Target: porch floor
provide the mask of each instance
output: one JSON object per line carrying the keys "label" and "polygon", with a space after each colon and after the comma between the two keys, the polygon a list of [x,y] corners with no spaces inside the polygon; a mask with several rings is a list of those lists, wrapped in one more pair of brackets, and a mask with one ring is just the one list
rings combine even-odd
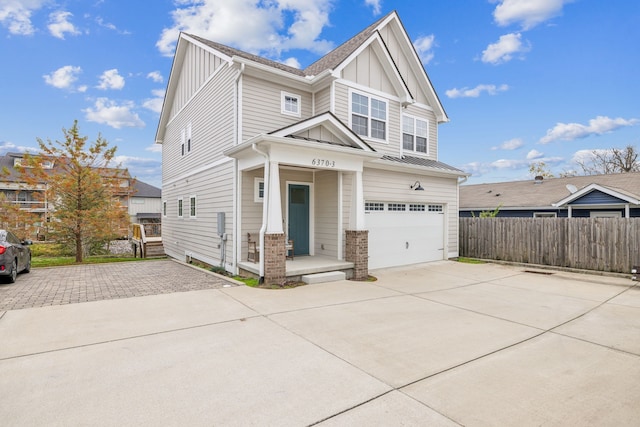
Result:
{"label": "porch floor", "polygon": [[[286,276],[291,277],[324,272],[349,270],[354,268],[354,263],[340,260],[334,258],[315,255],[317,256],[297,256],[292,260],[287,259],[286,264]],[[259,275],[259,263],[255,263],[248,261],[242,261],[238,263],[238,268]]]}

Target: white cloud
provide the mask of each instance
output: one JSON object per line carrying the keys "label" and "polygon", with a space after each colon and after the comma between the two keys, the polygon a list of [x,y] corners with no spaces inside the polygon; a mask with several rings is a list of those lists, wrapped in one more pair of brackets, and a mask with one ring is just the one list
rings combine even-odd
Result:
{"label": "white cloud", "polygon": [[456,88],[448,90],[444,93],[450,98],[471,97],[476,98],[480,96],[484,92],[490,95],[495,95],[499,92],[505,91],[509,89],[508,85],[504,84],[499,86],[493,85],[488,85],[482,84],[470,89],[465,87],[461,89]]}
{"label": "white cloud", "polygon": [[89,121],[108,125],[114,128],[119,129],[125,127],[132,127],[143,128],[145,124],[133,110],[134,106],[133,102],[126,101],[120,105],[113,101],[107,98],[99,98],[95,101],[94,108],[89,108],[82,110],[85,114],[85,118]]}
{"label": "white cloud", "polygon": [[0,154],[5,154],[9,152],[17,152],[21,153],[30,152],[34,153],[39,151],[37,148],[31,147],[19,146],[11,142],[0,141]]}
{"label": "white cloud", "polygon": [[587,125],[576,123],[558,123],[551,129],[547,130],[546,135],[538,141],[542,144],[546,144],[554,141],[561,140],[569,141],[588,137],[594,135],[601,135],[605,133],[611,132],[622,127],[633,126],[637,124],[640,120],[636,119],[629,119],[617,118],[613,119],[605,116],[598,116],[594,119],[591,119]]}
{"label": "white cloud", "polygon": [[33,12],[38,10],[48,3],[48,0],[0,0],[0,22],[3,26],[7,27],[10,33],[16,35],[32,35],[35,31],[31,21],[31,16]]}
{"label": "white cloud", "polygon": [[72,35],[77,35],[81,33],[77,29],[69,20],[73,15],[72,13],[65,11],[57,11],[49,14],[49,23],[48,28],[51,34],[55,37],[61,39],[65,39],[65,33]]}
{"label": "white cloud", "polygon": [[163,82],[163,78],[162,74],[158,71],[154,71],[147,74],[147,78],[151,79],[155,82],[157,83],[161,83]]}
{"label": "white cloud", "polygon": [[487,49],[482,52],[482,62],[494,64],[498,64],[510,61],[516,54],[520,54],[530,50],[530,45],[523,45],[520,33],[509,33],[511,34],[502,35],[496,43],[488,45]]}
{"label": "white cloud", "polygon": [[612,151],[609,149],[597,149],[593,150],[580,150],[574,153],[571,161],[577,164],[584,163],[588,163],[594,159],[595,159],[596,155],[604,155],[609,153]]}
{"label": "white cloud", "polygon": [[515,138],[510,140],[503,142],[500,146],[492,147],[492,150],[499,150],[497,149],[506,150],[515,150],[523,146],[524,142],[520,139],[519,138]]}
{"label": "white cloud", "polygon": [[154,98],[148,99],[143,102],[142,106],[156,113],[160,114],[163,104],[165,91],[162,89],[158,89],[156,90],[152,90],[152,94],[154,95]]}
{"label": "white cloud", "polygon": [[100,82],[97,88],[102,90],[113,89],[118,90],[122,89],[125,85],[125,81],[123,77],[119,75],[117,69],[105,70],[100,77]]}
{"label": "white cloud", "polygon": [[497,169],[515,169],[520,168],[527,164],[526,160],[508,159],[500,159],[490,163],[490,167]]}
{"label": "white cloud", "polygon": [[148,151],[156,153],[161,153],[162,151],[162,144],[153,144],[145,148],[146,151]]}
{"label": "white cloud", "polygon": [[121,30],[117,28],[114,24],[103,21],[105,20],[101,17],[97,17],[96,19],[96,23],[102,27],[106,28],[113,31],[117,32],[118,34],[127,35],[131,34],[129,31],[125,30]]}
{"label": "white cloud", "polygon": [[532,149],[532,150],[528,152],[526,157],[528,161],[529,160],[539,159],[542,158],[544,155],[545,154],[534,149]]}
{"label": "white cloud", "polygon": [[493,0],[499,3],[493,14],[496,23],[501,26],[506,26],[515,23],[520,23],[524,31],[530,29],[547,20],[561,14],[564,5],[571,2],[573,0]]}
{"label": "white cloud", "polygon": [[73,83],[78,80],[78,76],[82,71],[81,67],[68,65],[60,68],[49,74],[43,75],[44,81],[49,85],[61,89],[73,89]]}
{"label": "white cloud", "polygon": [[[322,31],[329,23],[329,14],[333,2],[329,0],[274,0],[257,2],[253,0],[179,0],[177,9],[172,12],[173,26],[164,29],[156,45],[160,52],[171,57],[180,31],[194,34],[253,53],[279,58],[282,52],[291,49],[304,49],[323,54],[329,51],[333,46],[332,42],[318,39]],[[292,24],[286,28],[285,23],[289,19],[293,19]]]}
{"label": "white cloud", "polygon": [[365,5],[372,7],[374,15],[379,15],[381,12],[381,6],[382,0],[365,0]]}
{"label": "white cloud", "polygon": [[299,61],[294,57],[291,57],[284,60],[283,63],[284,64],[294,68],[300,69],[301,67],[301,65]]}
{"label": "white cloud", "polygon": [[414,43],[414,46],[422,62],[425,64],[429,63],[434,57],[433,49],[436,45],[435,41],[435,37],[433,34],[431,35],[419,37]]}

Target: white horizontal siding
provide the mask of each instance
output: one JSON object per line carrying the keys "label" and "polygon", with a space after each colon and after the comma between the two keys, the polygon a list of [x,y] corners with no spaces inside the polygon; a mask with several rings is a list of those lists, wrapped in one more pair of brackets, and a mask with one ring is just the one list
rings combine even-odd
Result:
{"label": "white horizontal siding", "polygon": [[313,114],[316,115],[331,111],[331,91],[330,86],[326,88],[321,90],[315,93],[315,110]]}
{"label": "white horizontal siding", "polygon": [[[163,198],[167,203],[167,215],[162,217],[163,231],[163,243],[167,254],[177,259],[184,260],[187,254],[210,264],[213,259],[215,266],[220,264],[221,249],[217,246],[222,242],[217,233],[217,212],[224,212],[226,216],[225,228],[228,238],[226,246],[226,262],[231,264],[233,257],[233,163],[229,162],[217,167],[191,176],[187,179],[177,181],[163,190]],[[196,218],[190,218],[190,196],[196,196]],[[183,218],[178,218],[177,200],[183,198]]]}
{"label": "white horizontal siding", "polygon": [[156,197],[152,198],[142,197],[130,197],[129,204],[128,208],[130,216],[135,217],[139,213],[161,213],[161,199]]}
{"label": "white horizontal siding", "polygon": [[[312,106],[312,98],[311,93],[302,91],[250,76],[244,76],[242,82],[242,121],[243,141],[257,135],[267,133],[288,126],[311,116]],[[301,118],[281,113],[281,101],[282,91],[301,96]]]}

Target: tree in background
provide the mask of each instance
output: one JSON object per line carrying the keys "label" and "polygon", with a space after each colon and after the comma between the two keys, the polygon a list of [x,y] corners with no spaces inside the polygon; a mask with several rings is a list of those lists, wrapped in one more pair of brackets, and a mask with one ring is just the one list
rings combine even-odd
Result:
{"label": "tree in background", "polygon": [[533,176],[531,177],[541,176],[544,178],[553,178],[554,176],[544,161],[539,161],[530,163],[529,168],[529,173]]}
{"label": "tree in background", "polygon": [[629,145],[623,149],[619,149],[615,148],[607,150],[593,150],[590,157],[588,159],[576,161],[582,170],[584,175],[608,174],[632,172],[640,172],[640,163],[638,160],[638,152],[634,146]]}
{"label": "tree in background", "polygon": [[75,253],[76,262],[82,262],[91,247],[122,235],[119,231],[123,223],[128,225],[129,218],[127,210],[123,207],[119,197],[123,188],[119,183],[128,178],[128,171],[111,167],[117,147],[108,148],[108,142],[99,135],[95,141],[88,143],[88,137],[80,136],[77,119],[69,130],[63,129],[64,141],[56,141],[37,139],[41,153],[33,156],[26,154],[22,165],[19,169],[23,181],[32,186],[46,183],[45,199],[52,205],[52,218],[49,224],[50,235],[58,242],[72,247]]}

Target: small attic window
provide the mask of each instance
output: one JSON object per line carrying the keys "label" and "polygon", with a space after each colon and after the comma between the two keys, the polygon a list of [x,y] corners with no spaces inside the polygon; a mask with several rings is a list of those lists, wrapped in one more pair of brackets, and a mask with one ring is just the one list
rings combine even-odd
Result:
{"label": "small attic window", "polygon": [[299,117],[301,116],[301,96],[296,94],[289,93],[282,90],[281,95],[281,113],[284,114]]}

